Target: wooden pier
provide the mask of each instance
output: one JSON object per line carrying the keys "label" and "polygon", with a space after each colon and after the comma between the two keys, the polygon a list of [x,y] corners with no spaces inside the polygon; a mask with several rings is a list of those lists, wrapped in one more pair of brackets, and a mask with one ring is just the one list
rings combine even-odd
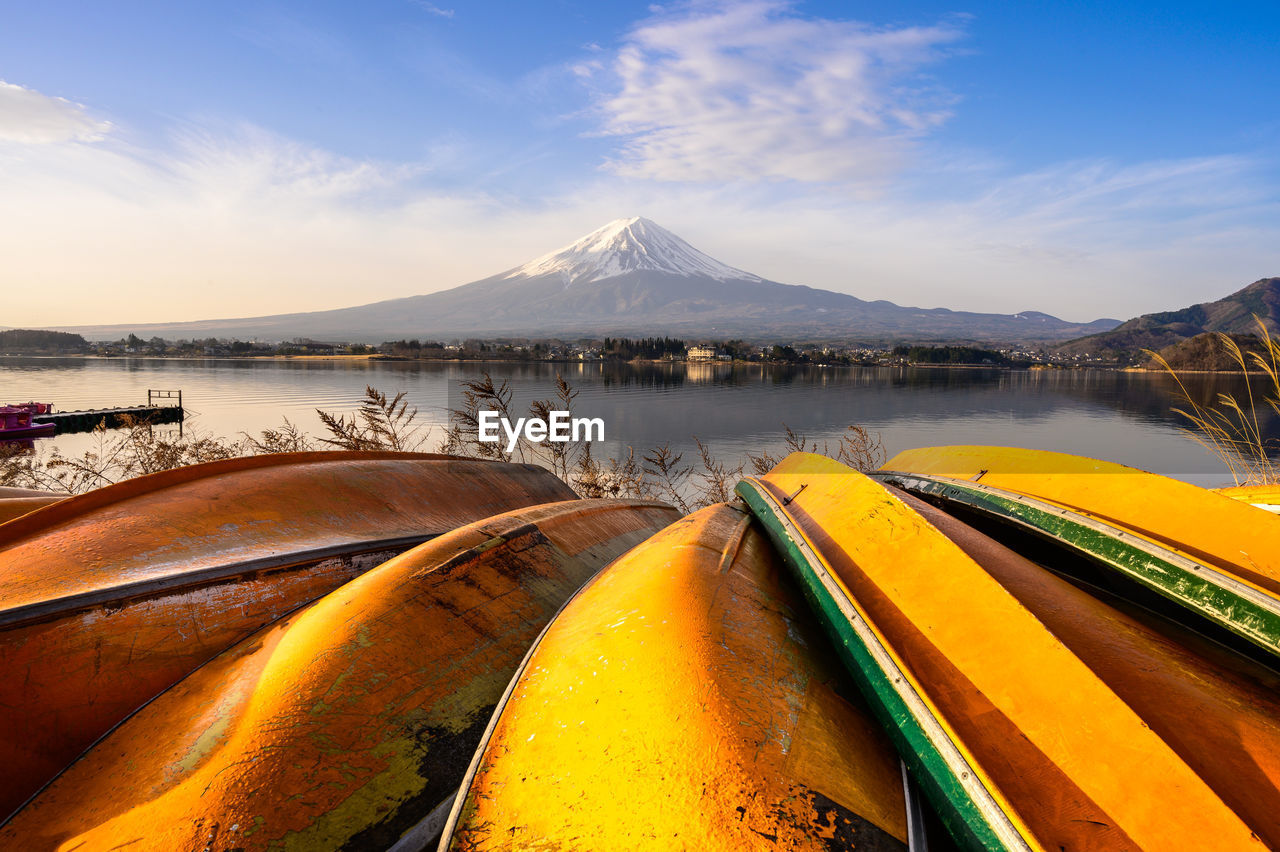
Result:
{"label": "wooden pier", "polygon": [[50,413],[37,416],[38,422],[52,422],[56,424],[56,434],[92,431],[101,423],[107,428],[120,428],[126,425],[126,419],[134,421],[145,421],[153,425],[184,422],[184,413],[181,391],[157,390],[148,389],[147,405]]}

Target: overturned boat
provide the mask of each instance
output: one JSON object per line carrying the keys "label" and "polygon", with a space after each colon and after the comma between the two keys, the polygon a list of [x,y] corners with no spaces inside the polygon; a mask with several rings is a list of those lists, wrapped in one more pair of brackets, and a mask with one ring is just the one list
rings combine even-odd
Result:
{"label": "overturned boat", "polygon": [[225,651],[136,713],[70,766],[0,829],[0,846],[32,849],[71,844],[78,849],[200,849],[358,849],[419,848],[438,831],[493,709],[530,644],[566,599],[605,564],[675,520],[679,514],[661,503],[621,500],[574,500],[518,510],[471,524],[407,551]]}
{"label": "overturned boat", "polygon": [[440,848],[463,850],[533,848],[854,849],[906,849],[908,811],[899,761],[806,610],[803,599],[760,530],[740,507],[721,504],[698,511],[661,532],[608,567],[567,605],[532,649],[494,718],[474,759]]}
{"label": "overturned boat", "polygon": [[161,472],[61,500],[0,525],[0,759],[7,781],[0,789],[0,813],[9,813],[86,747],[134,709],[252,631],[339,586],[398,553],[469,522],[515,508],[574,497],[569,488],[545,470],[531,466],[415,454],[324,452],[239,458]]}
{"label": "overturned boat", "polygon": [[1001,536],[1000,528],[1087,556],[1102,571],[1091,571],[1086,579],[1105,590],[1153,608],[1178,610],[1189,625],[1226,637],[1234,636],[1263,656],[1280,663],[1280,518],[1228,495],[1122,465],[1058,453],[999,447],[960,446],[910,450],[899,454],[876,473],[876,477],[968,517],[994,523],[992,534]]}
{"label": "overturned boat", "polygon": [[1237,678],[1231,660],[1198,656],[1138,622],[1128,623],[1076,589],[939,513],[930,521],[915,504],[884,485],[824,457],[794,453],[766,476],[749,478],[737,487],[803,584],[868,700],[956,839],[967,847],[991,849],[1260,849],[1276,841],[1280,742],[1274,686],[1262,670]]}
{"label": "overturned boat", "polygon": [[42,490],[11,487],[0,487],[0,524],[66,498],[67,494],[58,494]]}

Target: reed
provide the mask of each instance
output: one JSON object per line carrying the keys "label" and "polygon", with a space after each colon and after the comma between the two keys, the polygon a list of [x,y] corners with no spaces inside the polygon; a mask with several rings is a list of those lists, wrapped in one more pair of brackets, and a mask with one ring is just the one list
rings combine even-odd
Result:
{"label": "reed", "polygon": [[[124,429],[113,432],[101,427],[94,432],[94,447],[78,457],[65,457],[55,448],[49,451],[0,453],[0,484],[74,494],[158,470],[237,456],[325,449],[356,450],[432,451],[459,456],[538,464],[553,472],[584,498],[615,497],[663,500],[686,513],[710,504],[733,499],[733,488],[748,467],[757,474],[767,473],[780,459],[766,451],[750,455],[736,466],[719,459],[705,442],[694,435],[698,456],[689,461],[667,443],[641,452],[630,446],[615,458],[598,458],[590,441],[532,442],[522,437],[509,452],[503,444],[479,441],[479,412],[496,411],[509,420],[517,419],[510,384],[495,381],[487,372],[475,379],[462,380],[462,405],[450,410],[443,436],[433,442],[436,432],[418,421],[418,410],[409,406],[404,391],[391,396],[369,385],[355,413],[316,412],[328,435],[315,439],[287,419],[278,427],[235,439],[219,438],[186,428],[181,434],[154,428],[145,420],[130,420]],[[880,466],[886,458],[879,436],[854,424],[834,443],[816,444],[783,424],[787,450],[823,453],[865,472]],[[554,397],[532,402],[528,414],[546,421],[552,411],[573,412],[578,392],[557,373]]]}
{"label": "reed", "polygon": [[1254,315],[1262,346],[1260,351],[1244,351],[1230,335],[1218,332],[1219,343],[1244,374],[1245,392],[1242,399],[1230,393],[1219,393],[1211,405],[1200,404],[1189,392],[1183,380],[1165,358],[1152,350],[1143,350],[1176,381],[1181,404],[1171,410],[1187,419],[1190,425],[1181,430],[1223,461],[1230,471],[1236,485],[1256,485],[1280,482],[1280,468],[1273,456],[1277,448],[1275,440],[1266,438],[1262,426],[1265,410],[1280,416],[1280,345],[1259,317]]}

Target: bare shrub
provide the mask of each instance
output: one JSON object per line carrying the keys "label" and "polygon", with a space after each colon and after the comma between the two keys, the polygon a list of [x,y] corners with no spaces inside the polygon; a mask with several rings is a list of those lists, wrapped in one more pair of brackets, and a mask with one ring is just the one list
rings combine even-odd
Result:
{"label": "bare shrub", "polygon": [[317,415],[332,437],[320,439],[322,443],[344,450],[385,450],[411,452],[421,449],[427,438],[420,435],[420,427],[414,423],[418,412],[417,408],[409,409],[405,391],[401,391],[389,400],[384,392],[367,385],[365,395],[357,412],[350,416],[333,414],[317,409]]}
{"label": "bare shrub", "polygon": [[258,439],[241,432],[244,447],[252,454],[258,455],[282,453],[311,451],[315,449],[314,443],[310,437],[286,417],[281,426],[263,430]]}
{"label": "bare shrub", "polygon": [[833,458],[859,471],[870,472],[878,469],[885,463],[887,456],[879,433],[873,433],[860,425],[854,424],[847,427],[838,442]]}
{"label": "bare shrub", "polygon": [[744,464],[731,467],[714,457],[709,447],[694,435],[695,442],[699,452],[702,469],[697,472],[698,483],[697,488],[697,501],[700,506],[732,500],[734,495],[733,489],[743,474]]}
{"label": "bare shrub", "polygon": [[682,512],[687,513],[692,510],[683,495],[685,485],[694,470],[687,465],[682,465],[682,454],[672,451],[668,443],[652,449],[642,456],[642,467],[646,487],[651,487],[653,496],[668,502]]}
{"label": "bare shrub", "polygon": [[588,442],[580,455],[570,483],[577,493],[584,498],[604,497],[640,499],[649,496],[645,484],[643,472],[636,460],[634,449],[628,446],[626,455],[623,459],[609,458],[606,466],[593,458]]}
{"label": "bare shrub", "polygon": [[191,430],[176,434],[166,429],[156,429],[147,419],[123,416],[121,430],[108,430],[102,422],[93,430],[93,446],[77,457],[64,456],[59,449],[5,455],[0,461],[0,484],[76,494],[138,476],[189,465],[229,458],[244,454],[241,445]]}
{"label": "bare shrub", "polygon": [[482,373],[480,378],[462,380],[463,404],[461,408],[449,410],[449,424],[444,438],[439,447],[441,453],[506,461],[516,460],[524,461],[523,441],[509,454],[501,442],[482,442],[479,437],[479,416],[481,411],[496,411],[500,416],[512,421],[516,419],[512,413],[512,391],[507,380],[496,385],[488,371]]}

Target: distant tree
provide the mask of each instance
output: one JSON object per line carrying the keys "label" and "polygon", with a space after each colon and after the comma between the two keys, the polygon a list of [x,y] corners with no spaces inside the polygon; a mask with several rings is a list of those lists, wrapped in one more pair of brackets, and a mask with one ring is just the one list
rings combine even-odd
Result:
{"label": "distant tree", "polygon": [[7,352],[19,354],[38,354],[84,352],[89,349],[89,344],[80,334],[45,330],[14,329],[0,332],[0,352]]}
{"label": "distant tree", "polygon": [[765,359],[769,361],[787,363],[801,363],[809,360],[808,357],[799,352],[792,345],[783,345],[775,344],[765,352]]}
{"label": "distant tree", "polygon": [[683,356],[687,350],[685,340],[665,337],[657,337],[636,339],[622,338],[604,338],[601,347],[602,357],[609,359],[630,360],[636,358],[655,360],[668,356],[675,357]]}
{"label": "distant tree", "polygon": [[962,346],[931,346],[915,345],[913,346],[897,346],[892,351],[893,355],[903,358],[913,363],[928,364],[1006,365],[1010,363],[1010,359],[998,351]]}

